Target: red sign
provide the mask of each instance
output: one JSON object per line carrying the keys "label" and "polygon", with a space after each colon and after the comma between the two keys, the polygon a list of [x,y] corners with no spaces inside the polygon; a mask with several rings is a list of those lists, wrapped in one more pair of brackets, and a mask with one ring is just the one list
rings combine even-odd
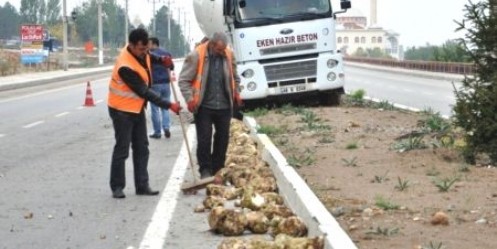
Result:
{"label": "red sign", "polygon": [[21,40],[24,41],[43,41],[43,26],[41,25],[22,25],[21,28]]}

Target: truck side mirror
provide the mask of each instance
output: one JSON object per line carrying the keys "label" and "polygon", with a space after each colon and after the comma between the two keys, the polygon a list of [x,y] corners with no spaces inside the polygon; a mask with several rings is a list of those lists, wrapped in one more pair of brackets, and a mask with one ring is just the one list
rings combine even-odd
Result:
{"label": "truck side mirror", "polygon": [[239,3],[239,7],[241,8],[245,8],[246,6],[246,1],[244,0],[240,0]]}
{"label": "truck side mirror", "polygon": [[234,0],[224,0],[223,5],[223,15],[226,16],[231,16],[233,12],[233,3],[232,1]]}
{"label": "truck side mirror", "polygon": [[351,7],[351,1],[347,0],[342,0],[340,4],[342,10],[343,9],[350,9]]}

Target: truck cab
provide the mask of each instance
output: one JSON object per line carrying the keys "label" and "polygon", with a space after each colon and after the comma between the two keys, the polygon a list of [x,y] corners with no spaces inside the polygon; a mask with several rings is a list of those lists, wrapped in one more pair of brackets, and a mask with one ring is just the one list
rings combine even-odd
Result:
{"label": "truck cab", "polygon": [[307,98],[317,96],[322,104],[329,105],[338,103],[340,96],[344,91],[344,76],[342,55],[337,51],[335,31],[335,14],[350,8],[350,1],[341,1],[342,11],[333,12],[331,2],[327,0],[272,0],[194,0],[194,8],[198,22],[205,35],[209,36],[214,32],[225,31],[231,39],[231,45],[238,63],[238,70],[241,80],[240,86],[242,98],[246,101],[257,100],[271,100],[297,98]]}

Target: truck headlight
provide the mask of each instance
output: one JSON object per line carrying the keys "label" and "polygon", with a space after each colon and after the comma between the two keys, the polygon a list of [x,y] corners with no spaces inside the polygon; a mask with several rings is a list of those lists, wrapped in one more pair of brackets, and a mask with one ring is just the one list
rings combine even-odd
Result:
{"label": "truck headlight", "polygon": [[327,77],[328,81],[335,81],[337,76],[336,75],[334,72],[329,72],[331,73],[328,73]]}
{"label": "truck headlight", "polygon": [[254,82],[249,82],[247,85],[247,90],[251,91],[255,91],[257,87],[257,84]]}
{"label": "truck headlight", "polygon": [[250,78],[254,76],[254,71],[252,69],[248,69],[244,71],[241,75],[245,78]]}
{"label": "truck headlight", "polygon": [[333,68],[337,66],[338,65],[338,61],[337,61],[333,59],[329,59],[327,62],[328,69],[329,68]]}

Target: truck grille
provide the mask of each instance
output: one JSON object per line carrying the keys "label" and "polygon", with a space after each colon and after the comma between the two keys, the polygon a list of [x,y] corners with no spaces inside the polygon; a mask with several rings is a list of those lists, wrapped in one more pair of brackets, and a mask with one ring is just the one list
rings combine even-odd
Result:
{"label": "truck grille", "polygon": [[274,65],[268,65],[264,66],[265,74],[266,72],[267,81],[278,81],[283,80],[304,78],[311,77],[316,77],[317,71],[317,60],[308,60],[306,61],[300,61],[291,63],[287,63]]}
{"label": "truck grille", "polygon": [[282,53],[299,51],[316,49],[316,43],[310,43],[306,44],[299,44],[287,46],[272,47],[272,48],[261,49],[260,52],[261,55],[266,55],[277,54]]}

